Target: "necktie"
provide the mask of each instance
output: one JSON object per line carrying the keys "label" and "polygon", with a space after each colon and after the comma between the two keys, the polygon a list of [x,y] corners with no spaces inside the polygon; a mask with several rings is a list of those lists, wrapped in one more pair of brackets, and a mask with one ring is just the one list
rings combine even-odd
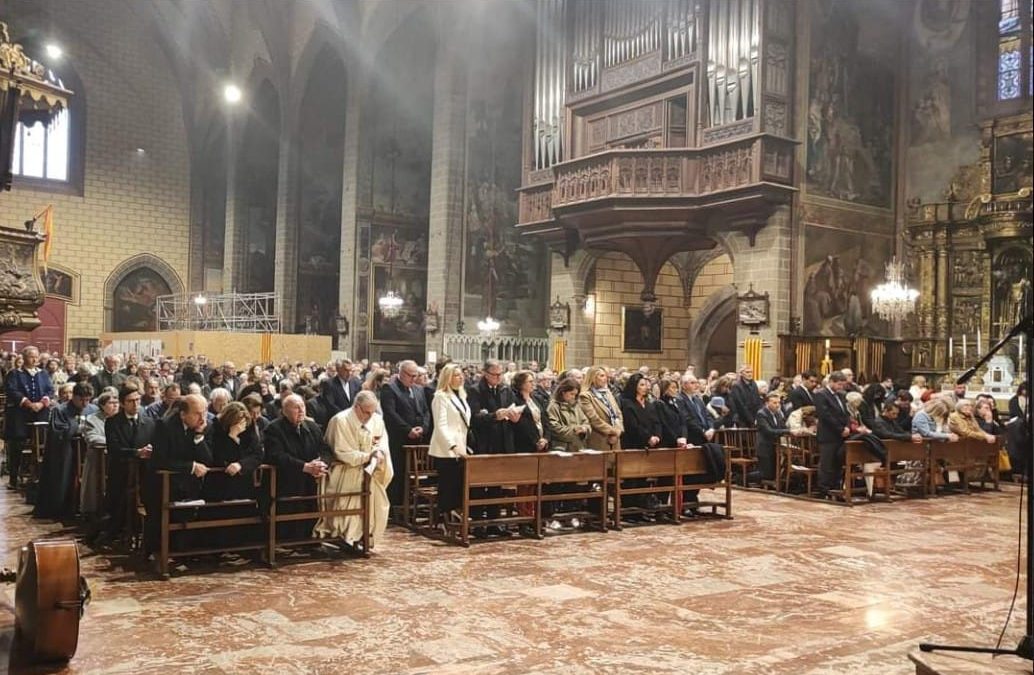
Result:
{"label": "necktie", "polygon": [[345,397],[346,401],[350,400],[349,393],[349,389],[348,382],[344,380],[341,380],[341,384]]}

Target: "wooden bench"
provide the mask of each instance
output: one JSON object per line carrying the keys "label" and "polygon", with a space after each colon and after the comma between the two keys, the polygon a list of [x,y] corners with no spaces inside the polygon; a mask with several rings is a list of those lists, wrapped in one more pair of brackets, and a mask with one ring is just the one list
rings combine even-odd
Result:
{"label": "wooden bench", "polygon": [[[613,499],[612,526],[620,531],[623,513],[654,513],[671,511],[672,522],[679,522],[679,507],[677,499],[672,499],[670,505],[658,508],[636,507],[625,508],[622,504],[623,497],[632,495],[665,494],[674,492],[679,476],[677,462],[678,448],[660,448],[656,449],[633,449],[614,451],[612,477],[610,484]],[[663,484],[657,484],[638,487],[626,487],[623,482],[635,479],[655,479]]]}
{"label": "wooden bench", "polygon": [[[521,503],[538,504],[541,496],[541,485],[539,481],[539,461],[543,455],[536,453],[519,453],[515,454],[493,454],[465,456],[461,458],[463,482],[461,514],[462,520],[458,528],[459,544],[469,547],[469,540],[472,510],[488,506],[508,506]],[[536,537],[541,538],[541,520],[535,511],[529,515],[509,515],[477,520],[478,526],[524,524],[534,525]],[[534,486],[534,494],[495,497],[471,498],[470,490],[476,488],[510,487],[512,486]]]}
{"label": "wooden bench", "polygon": [[[988,464],[985,458],[993,452],[997,469],[998,444],[990,444],[970,439],[963,439],[957,442],[929,441],[930,493],[937,494],[938,478],[943,472],[958,471],[961,483],[960,487],[963,493],[969,493],[969,484],[982,477]],[[983,446],[984,453],[977,447],[978,443]]]}
{"label": "wooden bench", "polygon": [[405,475],[405,485],[402,508],[402,524],[413,530],[422,524],[432,528],[436,527],[437,494],[437,472],[432,465],[432,460],[429,455],[429,445],[406,445],[404,449],[406,456]]}
{"label": "wooden bench", "polygon": [[741,477],[742,486],[746,487],[748,483],[747,478],[750,472],[756,467],[757,461],[756,451],[757,431],[752,428],[727,428],[716,431],[714,441],[729,449],[731,466],[739,470]]}
{"label": "wooden bench", "polygon": [[726,450],[724,454],[725,459],[723,476],[720,480],[701,483],[682,483],[686,475],[706,475],[710,473],[710,467],[705,456],[703,448],[696,446],[690,446],[676,450],[676,470],[677,474],[675,492],[676,512],[676,519],[680,518],[683,511],[684,492],[705,489],[712,489],[716,490],[724,488],[724,501],[697,501],[696,510],[710,508],[712,514],[716,515],[719,508],[723,510],[723,518],[732,519],[732,490],[730,453]]}
{"label": "wooden bench", "polygon": [[[585,518],[594,523],[603,531],[607,530],[608,473],[609,453],[579,453],[564,455],[545,453],[541,454],[539,460],[539,493],[540,497],[536,512],[540,514],[544,513],[542,504],[565,501],[583,501],[598,500],[597,511],[588,510],[563,513],[565,517],[575,516]],[[565,483],[588,484],[588,490],[580,490],[553,492],[546,491],[545,486]],[[593,484],[600,484],[600,490],[593,490]]]}

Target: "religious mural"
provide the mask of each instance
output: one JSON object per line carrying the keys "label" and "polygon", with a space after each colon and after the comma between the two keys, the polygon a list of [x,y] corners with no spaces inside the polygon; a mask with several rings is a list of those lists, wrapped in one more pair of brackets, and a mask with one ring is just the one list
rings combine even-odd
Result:
{"label": "religious mural", "polygon": [[993,174],[993,193],[998,194],[1004,194],[1013,193],[1024,187],[1031,187],[1034,167],[1034,136],[1030,132],[997,136],[994,141],[992,170]]}
{"label": "religious mural", "polygon": [[131,272],[119,282],[114,292],[113,317],[112,331],[117,332],[144,331],[157,331],[156,301],[159,296],[171,294],[170,286],[157,272],[147,267],[141,267]]}
{"label": "religious mural", "polygon": [[894,70],[896,49],[892,32],[882,25],[883,18],[874,13],[858,11],[863,6],[850,0],[816,0],[812,17],[811,42],[810,95],[807,118],[807,185],[809,193],[860,204],[890,208],[891,195],[894,106]]}
{"label": "religious mural", "polygon": [[[375,342],[410,343],[422,343],[424,339],[424,311],[427,301],[427,268],[414,268],[374,264],[373,269],[373,297],[370,302],[373,309],[373,318],[371,340]],[[397,314],[389,316],[382,312],[376,300],[391,290],[402,299],[403,303]]]}
{"label": "religious mural", "polygon": [[874,236],[870,233],[852,232],[805,224],[805,273],[803,327],[806,335],[845,336],[880,336],[889,334],[889,326],[871,312],[870,291],[883,281],[886,263],[893,257],[894,250],[891,238]]}
{"label": "religious mural", "polygon": [[[976,77],[974,51],[975,33],[970,15],[971,3],[967,0],[921,0],[915,4],[907,48],[911,54],[908,60],[909,93],[907,126],[908,145],[906,166],[907,197],[926,202],[942,201],[960,166],[973,165],[979,160],[979,131],[975,123],[976,107],[974,81]],[[960,185],[956,187],[957,192],[978,186]]]}
{"label": "religious mural", "polygon": [[527,20],[513,3],[495,3],[495,10],[501,15],[498,21],[490,22],[478,38],[484,45],[475,50],[485,57],[470,62],[468,74],[466,229],[464,307],[468,323],[489,315],[503,322],[520,325],[526,332],[544,326],[545,284],[548,274],[548,258],[539,242],[518,236],[514,226],[517,221],[517,197],[515,191],[521,184],[522,148],[521,132],[522,88],[527,41],[519,27]]}

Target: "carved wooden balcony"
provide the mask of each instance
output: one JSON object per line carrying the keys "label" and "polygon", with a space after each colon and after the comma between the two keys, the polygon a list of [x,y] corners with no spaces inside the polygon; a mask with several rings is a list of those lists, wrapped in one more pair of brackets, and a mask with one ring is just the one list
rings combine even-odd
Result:
{"label": "carved wooden balcony", "polygon": [[761,227],[777,204],[786,203],[792,193],[794,141],[760,134],[707,148],[613,149],[555,165],[550,169],[529,174],[529,184],[520,189],[519,231],[542,237],[552,243],[572,243],[572,237],[587,245],[600,245],[630,237],[686,235],[704,238],[717,230],[741,230],[751,234]]}

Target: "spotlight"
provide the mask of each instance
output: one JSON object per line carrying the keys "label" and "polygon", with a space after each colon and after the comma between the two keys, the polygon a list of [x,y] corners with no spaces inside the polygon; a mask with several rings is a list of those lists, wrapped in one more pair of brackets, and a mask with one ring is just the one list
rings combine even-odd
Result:
{"label": "spotlight", "polygon": [[142,156],[146,154],[146,150],[142,147],[137,147],[135,151],[138,156]]}
{"label": "spotlight", "polygon": [[63,50],[58,44],[54,43],[47,43],[45,46],[45,51],[48,57],[53,60],[59,60],[63,55]]}
{"label": "spotlight", "polygon": [[234,104],[239,102],[242,97],[242,91],[238,86],[232,83],[229,83],[224,86],[223,92],[224,100],[228,103]]}

